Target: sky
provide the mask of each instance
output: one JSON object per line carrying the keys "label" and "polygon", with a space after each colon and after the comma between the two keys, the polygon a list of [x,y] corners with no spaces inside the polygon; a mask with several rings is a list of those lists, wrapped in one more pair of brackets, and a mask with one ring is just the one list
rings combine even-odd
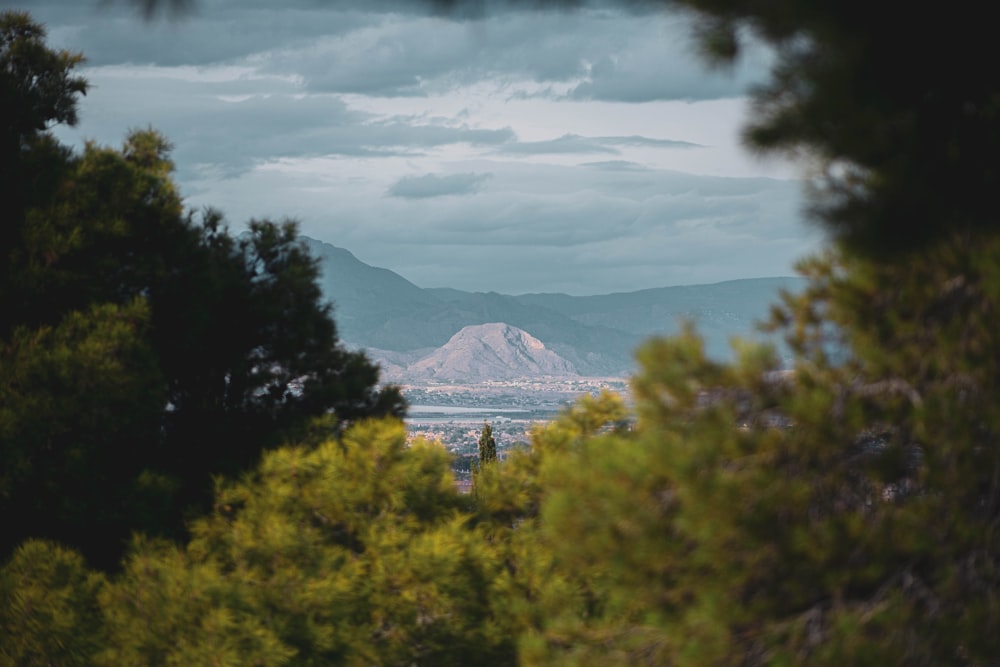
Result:
{"label": "sky", "polygon": [[50,46],[84,52],[90,90],[80,104],[80,125],[56,131],[65,142],[119,145],[128,129],[154,127],[172,140],[177,182],[189,208],[219,208],[237,234],[250,219],[296,219],[303,234],[349,250],[366,263],[393,270],[420,286],[507,293],[552,292],[588,295],[752,277],[794,275],[794,262],[821,246],[821,233],[804,222],[801,171],[791,162],[756,157],[742,146],[739,132],[748,115],[748,89],[765,80],[772,55],[753,44],[738,65],[724,70],[709,70],[697,56],[689,17],[660,10],[637,13],[597,1],[574,11],[494,9],[479,15],[439,15],[423,5],[380,0],[197,0],[191,13],[144,22],[133,7],[94,0],[0,0],[0,6],[26,9],[47,26]]}

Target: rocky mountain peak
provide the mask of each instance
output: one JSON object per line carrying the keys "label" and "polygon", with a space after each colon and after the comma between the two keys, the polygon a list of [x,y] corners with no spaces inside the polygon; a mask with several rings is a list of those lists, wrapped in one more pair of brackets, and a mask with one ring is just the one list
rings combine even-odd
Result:
{"label": "rocky mountain peak", "polygon": [[550,350],[539,340],[523,330],[504,323],[490,323],[467,326],[459,331],[443,346],[410,366],[407,375],[446,380],[481,381],[546,376],[562,376],[578,374],[572,363]]}

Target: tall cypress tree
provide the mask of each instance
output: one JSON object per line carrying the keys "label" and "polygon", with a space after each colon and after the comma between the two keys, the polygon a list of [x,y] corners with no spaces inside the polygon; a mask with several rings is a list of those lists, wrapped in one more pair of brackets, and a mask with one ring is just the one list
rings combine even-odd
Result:
{"label": "tall cypress tree", "polygon": [[478,441],[478,451],[480,468],[497,460],[496,440],[492,434],[492,427],[489,423],[485,422]]}

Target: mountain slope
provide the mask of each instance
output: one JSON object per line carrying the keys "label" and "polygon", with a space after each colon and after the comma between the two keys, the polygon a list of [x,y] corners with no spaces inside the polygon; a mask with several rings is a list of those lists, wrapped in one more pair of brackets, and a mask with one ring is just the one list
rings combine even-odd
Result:
{"label": "mountain slope", "polygon": [[492,379],[510,379],[546,376],[558,376],[579,375],[572,363],[547,348],[541,341],[522,330],[503,323],[490,323],[464,327],[444,345],[406,369],[407,377],[414,378],[479,382]]}
{"label": "mountain slope", "polygon": [[514,297],[493,293],[471,293],[458,290],[428,290],[420,288],[393,272],[367,265],[346,250],[304,237],[312,253],[319,258],[321,271],[320,286],[334,305],[334,314],[341,338],[352,345],[389,351],[403,352],[440,347],[463,327],[493,322],[503,322],[519,328],[544,341],[547,346],[573,362],[580,372],[595,375],[619,374],[631,367],[631,350],[642,340],[639,336],[613,328],[579,322],[550,308],[519,302]]}
{"label": "mountain slope", "polygon": [[446,345],[464,327],[501,322],[530,334],[584,375],[599,376],[627,374],[633,370],[632,350],[649,336],[675,333],[681,319],[693,320],[704,338],[709,355],[722,360],[730,355],[729,340],[732,336],[753,336],[756,321],[766,318],[781,289],[800,290],[805,281],[798,278],[773,278],[738,280],[708,285],[658,288],[626,293],[579,297],[562,294],[528,294],[512,296],[495,293],[473,293],[451,288],[422,289],[392,271],[366,265],[348,251],[313,239],[303,239],[320,262],[322,290],[334,304],[340,338],[354,346],[381,351],[376,355],[389,371],[400,372],[430,350]]}
{"label": "mountain slope", "polygon": [[390,270],[374,267],[360,261],[349,251],[306,237],[301,237],[313,255],[320,260],[320,287],[334,305],[334,315],[341,338],[358,344],[394,350],[412,349],[438,345],[455,331],[446,329],[431,342],[418,335],[412,342],[405,336],[398,333],[407,331],[406,320],[422,320],[448,306],[443,301]]}
{"label": "mountain slope", "polygon": [[648,289],[634,292],[581,297],[558,294],[529,294],[512,297],[521,303],[551,309],[587,326],[614,327],[642,338],[677,333],[683,320],[692,321],[703,338],[709,356],[721,359],[730,355],[730,339],[735,336],[759,339],[765,337],[756,331],[756,323],[768,319],[771,305],[777,303],[782,290],[793,292],[803,289],[806,283],[805,279],[796,277],[776,277],[735,280],[706,285],[680,286]]}
{"label": "mountain slope", "polygon": [[642,335],[651,335],[675,329],[677,317],[691,318],[706,324],[736,320],[745,321],[764,318],[781,290],[795,291],[805,285],[805,279],[793,277],[776,277],[735,280],[706,285],[680,286],[647,289],[634,292],[578,297],[561,294],[526,294],[512,297],[520,303],[548,308],[587,325],[609,326]]}

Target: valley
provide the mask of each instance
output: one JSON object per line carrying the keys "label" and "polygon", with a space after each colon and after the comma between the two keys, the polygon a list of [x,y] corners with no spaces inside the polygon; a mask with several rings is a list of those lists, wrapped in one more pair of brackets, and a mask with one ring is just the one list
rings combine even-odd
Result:
{"label": "valley", "polygon": [[381,382],[399,386],[410,407],[406,419],[410,441],[421,437],[442,443],[455,456],[453,468],[461,482],[469,480],[471,464],[477,459],[477,441],[485,421],[492,425],[501,459],[513,448],[527,445],[533,427],[549,422],[578,397],[607,390],[628,396],[628,377],[635,371],[634,350],[647,338],[677,333],[683,320],[694,322],[705,343],[707,355],[721,361],[729,358],[731,337],[760,338],[756,326],[784,290],[795,292],[805,283],[800,278],[784,277],[737,280],[714,284],[655,288],[633,292],[590,296],[479,293],[450,288],[421,288],[392,271],[363,263],[347,250],[303,236],[321,271],[320,285],[326,298],[331,302],[340,337],[350,349],[361,350],[379,366]]}
{"label": "valley", "polygon": [[556,417],[560,411],[581,396],[587,394],[595,395],[606,389],[626,396],[629,386],[624,378],[565,377],[490,381],[474,383],[436,382],[402,385],[403,393],[410,405],[406,420],[409,438],[413,440],[420,437],[442,443],[455,457],[453,468],[459,480],[468,479],[472,463],[478,456],[477,443],[484,422],[491,423],[501,459],[513,448],[527,446],[531,429]]}

